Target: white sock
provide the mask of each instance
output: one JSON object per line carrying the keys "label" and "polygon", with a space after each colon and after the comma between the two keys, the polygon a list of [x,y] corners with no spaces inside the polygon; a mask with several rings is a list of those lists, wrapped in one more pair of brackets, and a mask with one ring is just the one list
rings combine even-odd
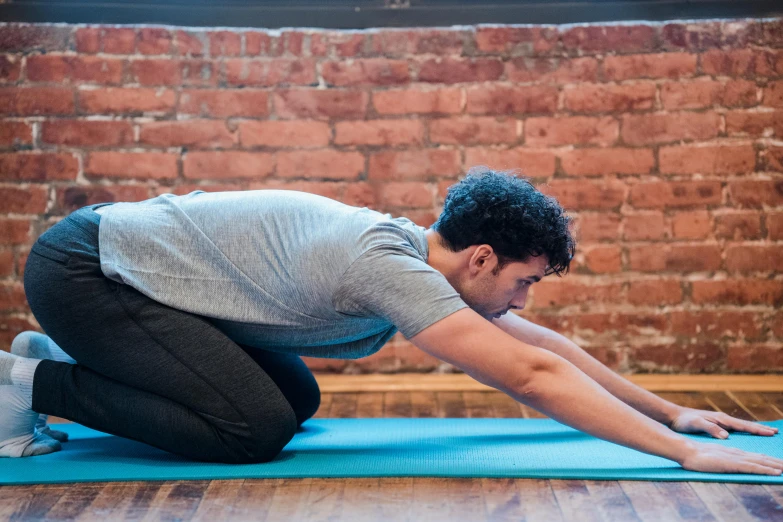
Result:
{"label": "white sock", "polygon": [[[52,360],[76,365],[76,361],[69,356],[48,336],[42,333],[34,331],[24,331],[17,335],[12,342],[10,350],[12,354],[27,358]],[[35,427],[44,434],[56,439],[61,442],[66,442],[68,439],[68,433],[58,430],[54,430],[47,425],[48,415],[44,414],[40,414]]]}
{"label": "white sock", "polygon": [[39,414],[32,410],[32,397],[33,377],[37,366],[41,361],[37,359],[22,358],[5,352],[0,352],[0,457],[20,457],[38,455],[52,452],[61,449],[60,442],[44,435],[35,429],[35,424]]}

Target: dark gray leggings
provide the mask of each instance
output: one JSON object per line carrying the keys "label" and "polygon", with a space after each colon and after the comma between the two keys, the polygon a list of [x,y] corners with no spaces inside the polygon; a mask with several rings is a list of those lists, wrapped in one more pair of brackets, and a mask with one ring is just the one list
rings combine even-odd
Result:
{"label": "dark gray leggings", "polygon": [[36,412],[59,416],[101,431],[141,442],[194,460],[229,463],[253,463],[271,461],[292,438],[298,426],[317,411],[321,397],[314,377],[300,357],[238,345],[205,318],[158,303],[128,285],[120,284],[105,277],[100,268],[98,246],[98,225],[101,216],[92,210],[104,204],[95,204],[77,210],[45,232],[33,246],[25,267],[24,286],[30,309],[46,334],[79,364],[73,365],[46,360],[38,365],[33,381],[33,408]]}

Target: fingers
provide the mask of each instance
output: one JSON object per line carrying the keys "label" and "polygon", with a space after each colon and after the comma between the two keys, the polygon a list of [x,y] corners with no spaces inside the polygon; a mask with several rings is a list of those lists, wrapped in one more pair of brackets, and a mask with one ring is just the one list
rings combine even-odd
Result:
{"label": "fingers", "polygon": [[718,419],[718,423],[724,428],[736,431],[740,431],[758,435],[771,436],[778,432],[777,428],[735,418],[725,414]]}

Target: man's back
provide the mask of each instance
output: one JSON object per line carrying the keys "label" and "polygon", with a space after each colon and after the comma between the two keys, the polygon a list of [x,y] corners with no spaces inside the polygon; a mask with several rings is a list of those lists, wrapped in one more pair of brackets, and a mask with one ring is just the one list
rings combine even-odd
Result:
{"label": "man's back", "polygon": [[[428,250],[424,229],[405,218],[395,218],[369,209],[350,206],[322,196],[285,189],[207,193],[199,190],[183,196],[166,194],[141,202],[112,204],[101,218],[100,235],[101,267],[106,277],[130,285],[159,302],[207,317],[239,343],[321,357],[361,357],[378,350],[399,328],[405,333],[417,334],[423,320],[427,325],[466,306],[441,274],[426,265]],[[417,299],[415,287],[438,295],[437,303],[420,310],[406,299]],[[377,297],[366,291],[371,278],[386,290],[387,299],[374,306]],[[426,267],[426,274],[414,269]]]}

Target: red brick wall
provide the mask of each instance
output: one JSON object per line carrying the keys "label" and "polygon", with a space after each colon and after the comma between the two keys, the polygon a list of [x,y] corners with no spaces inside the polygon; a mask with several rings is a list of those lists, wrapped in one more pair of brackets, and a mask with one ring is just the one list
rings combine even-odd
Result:
{"label": "red brick wall", "polygon": [[[447,29],[340,31],[308,30],[265,31],[187,30],[159,27],[0,25],[0,347],[6,350],[17,331],[38,328],[26,304],[21,278],[29,247],[44,230],[75,209],[94,202],[143,200],[167,192],[285,188],[307,191],[410,218],[425,227],[436,220],[448,187],[474,165],[521,169],[577,216],[579,245],[572,275],[536,285],[523,316],[562,332],[611,367],[622,372],[762,372],[783,370],[783,144],[783,21],[734,21],[719,22],[545,27],[483,26]],[[308,359],[313,368],[350,372],[450,369],[412,346],[399,333],[378,355],[355,361]]]}

